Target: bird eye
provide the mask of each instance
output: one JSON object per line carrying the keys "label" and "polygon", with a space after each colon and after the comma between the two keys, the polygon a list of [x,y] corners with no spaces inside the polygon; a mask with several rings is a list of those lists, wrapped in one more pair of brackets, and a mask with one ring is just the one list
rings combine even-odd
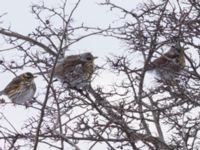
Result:
{"label": "bird eye", "polygon": [[85,58],[88,60],[92,60],[92,58],[90,57]]}
{"label": "bird eye", "polygon": [[24,75],[28,78],[33,78],[33,77],[32,73],[28,72]]}

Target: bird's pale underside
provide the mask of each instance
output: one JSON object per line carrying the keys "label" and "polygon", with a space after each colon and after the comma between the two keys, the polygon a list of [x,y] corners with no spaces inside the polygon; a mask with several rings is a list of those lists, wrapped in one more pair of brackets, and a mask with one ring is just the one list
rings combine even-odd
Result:
{"label": "bird's pale underside", "polygon": [[13,103],[18,104],[26,104],[31,101],[36,91],[36,86],[34,80],[35,76],[33,76],[33,74],[29,72],[26,72],[14,78],[5,88],[5,89],[0,92],[1,95],[6,95]]}
{"label": "bird's pale underside", "polygon": [[147,66],[147,70],[155,70],[158,75],[159,75],[161,79],[168,80],[174,79],[174,78],[178,76],[183,69],[185,65],[184,48],[179,45],[174,45],[176,46],[172,46],[169,51],[162,55],[158,58],[153,61],[148,65]]}

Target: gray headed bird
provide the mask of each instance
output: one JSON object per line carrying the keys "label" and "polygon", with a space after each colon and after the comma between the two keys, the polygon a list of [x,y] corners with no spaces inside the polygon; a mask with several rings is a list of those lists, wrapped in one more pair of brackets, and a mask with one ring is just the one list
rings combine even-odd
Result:
{"label": "gray headed bird", "polygon": [[147,66],[147,70],[155,70],[157,74],[161,77],[161,81],[163,79],[170,80],[178,76],[181,70],[183,70],[185,63],[184,48],[180,46],[180,43],[178,43],[174,45],[176,46],[172,46],[169,51],[165,53],[158,58],[154,60],[148,65]]}
{"label": "gray headed bird", "polygon": [[[90,83],[92,76],[92,75],[94,72],[95,67],[94,60],[98,57],[94,57],[91,53],[87,52],[88,53],[83,53],[78,55],[74,55],[66,56],[63,60],[59,61],[57,65],[55,66],[54,75],[57,78],[63,83],[66,83],[68,87],[76,88],[80,89],[84,87]],[[52,70],[51,71],[52,73]]]}

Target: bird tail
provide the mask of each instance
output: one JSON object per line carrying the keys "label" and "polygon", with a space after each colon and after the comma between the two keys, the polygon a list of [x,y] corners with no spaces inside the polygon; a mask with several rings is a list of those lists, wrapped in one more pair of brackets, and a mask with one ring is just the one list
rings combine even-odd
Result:
{"label": "bird tail", "polygon": [[4,90],[3,90],[1,91],[0,92],[0,104],[1,104],[5,103],[5,99],[1,96],[4,95]]}
{"label": "bird tail", "polygon": [[4,90],[0,91],[0,96],[4,94],[4,91],[2,91]]}

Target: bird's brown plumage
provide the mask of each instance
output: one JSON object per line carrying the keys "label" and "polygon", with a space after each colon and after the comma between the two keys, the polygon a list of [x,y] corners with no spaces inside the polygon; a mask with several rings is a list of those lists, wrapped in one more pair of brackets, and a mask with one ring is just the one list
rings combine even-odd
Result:
{"label": "bird's brown plumage", "polygon": [[176,44],[176,45],[171,47],[169,51],[165,53],[158,58],[154,60],[148,65],[147,66],[147,70],[156,70],[156,71],[160,77],[168,80],[173,78],[178,75],[179,72],[184,68],[185,64],[184,48],[179,45],[181,44]]}
{"label": "bird's brown plumage", "polygon": [[5,88],[1,93],[7,95],[12,101],[12,102],[16,103],[21,104],[32,99],[34,95],[36,90],[36,86],[33,80],[34,80],[35,77],[32,73],[26,72],[14,78]]}
{"label": "bird's brown plumage", "polygon": [[88,83],[90,80],[94,71],[94,60],[98,57],[94,57],[91,53],[84,53],[79,55],[74,55],[68,56],[66,57],[62,60],[55,66],[54,75],[56,78],[60,79],[63,83],[67,83],[69,85],[73,87],[77,87],[77,85],[81,85],[82,88],[83,83]]}

